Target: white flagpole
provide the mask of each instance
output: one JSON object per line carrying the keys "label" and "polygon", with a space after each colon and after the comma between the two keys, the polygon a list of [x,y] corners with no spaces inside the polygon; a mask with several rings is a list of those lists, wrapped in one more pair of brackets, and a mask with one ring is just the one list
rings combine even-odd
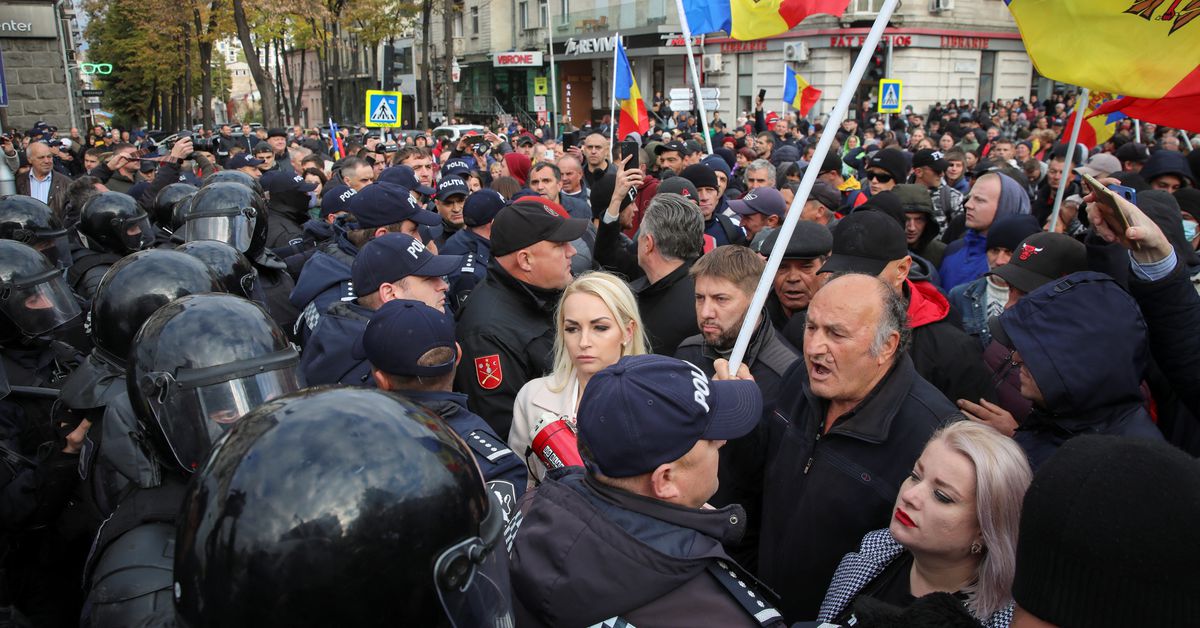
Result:
{"label": "white flagpole", "polygon": [[686,48],[689,71],[693,86],[693,97],[700,116],[700,120],[702,127],[702,132],[706,148],[708,154],[713,154],[713,149],[709,129],[706,110],[700,91],[701,87],[692,47],[692,33],[686,17],[683,0],[676,0],[677,9]]}
{"label": "white flagpole", "polygon": [[612,151],[615,144],[615,136],[618,123],[616,109],[616,82],[620,48],[622,44],[620,36],[618,32],[615,36],[616,45],[614,46],[613,73],[610,109],[610,160]]}
{"label": "white flagpole", "polygon": [[1049,222],[1049,231],[1053,232],[1056,228],[1062,202],[1071,177],[1073,161],[1076,151],[1077,142],[1090,94],[1089,88],[1083,87],[1077,101],[1074,122],[1068,145],[1068,150],[1061,179],[1056,195],[1055,202]]}
{"label": "white flagpole", "polygon": [[549,69],[549,87],[552,99],[552,108],[551,117],[549,121],[553,138],[558,140],[559,134],[558,86],[556,81],[555,54],[553,48],[554,43],[553,34],[554,27],[551,10],[552,3],[548,0],[546,17],[547,21],[548,47],[550,68]]}
{"label": "white flagpole", "polygon": [[1141,124],[1140,120],[1134,119],[1135,141],[1140,144],[1142,140],[1141,135]]}
{"label": "white flagpole", "polygon": [[[760,315],[765,305],[777,271],[808,196],[817,178],[820,168],[806,168],[792,203],[777,236],[777,243],[768,259],[729,360],[729,374],[734,376],[742,362]],[[891,16],[901,0],[884,0],[877,17],[843,85],[839,96],[817,145],[810,163],[822,163],[832,144],[836,130],[847,113],[851,100]]]}

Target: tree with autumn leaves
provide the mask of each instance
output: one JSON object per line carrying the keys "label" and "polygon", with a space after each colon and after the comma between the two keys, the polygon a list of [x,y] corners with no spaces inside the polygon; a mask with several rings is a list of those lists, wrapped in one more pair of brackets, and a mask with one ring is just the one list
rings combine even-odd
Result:
{"label": "tree with autumn leaves", "polygon": [[366,59],[373,76],[378,74],[374,51],[381,42],[402,32],[422,7],[417,0],[149,0],[88,0],[84,6],[90,18],[86,33],[91,60],[113,64],[113,74],[101,78],[105,106],[116,112],[121,126],[146,125],[167,129],[185,128],[196,122],[212,129],[213,115],[210,104],[215,94],[223,100],[228,97],[229,78],[220,55],[213,55],[215,42],[236,38],[241,44],[251,74],[260,93],[264,125],[270,126],[298,121],[308,55],[301,54],[299,72],[284,61],[286,52],[315,51],[324,102],[335,117],[348,112],[336,111],[350,96],[339,93],[342,84],[335,79],[349,72],[350,62]]}

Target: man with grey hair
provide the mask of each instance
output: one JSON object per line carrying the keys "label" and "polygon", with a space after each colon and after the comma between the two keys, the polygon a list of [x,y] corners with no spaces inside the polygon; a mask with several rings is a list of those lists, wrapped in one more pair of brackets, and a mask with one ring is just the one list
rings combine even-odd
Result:
{"label": "man with grey hair", "polygon": [[774,188],[776,181],[776,171],[775,166],[765,159],[756,159],[746,166],[744,176],[747,192],[760,187],[767,187]]}
{"label": "man with grey hair", "polygon": [[629,284],[636,296],[653,352],[672,357],[684,339],[699,333],[695,312],[694,282],[689,273],[693,262],[702,255],[704,230],[702,215],[695,204],[679,194],[661,193],[656,195],[646,209],[636,239],[637,263],[645,275]]}
{"label": "man with grey hair", "polygon": [[71,178],[54,169],[54,157],[52,148],[45,142],[38,141],[30,143],[26,149],[26,155],[30,168],[26,175],[16,175],[15,187],[17,194],[30,196],[50,206],[54,213],[60,220],[64,218],[63,211],[67,196],[67,189],[71,183]]}
{"label": "man with grey hair", "polygon": [[960,418],[953,403],[917,373],[906,351],[910,333],[905,300],[882,280],[865,274],[850,274],[834,278],[815,294],[807,311],[803,358],[784,375],[776,410],[768,419],[768,442],[772,444],[766,458],[758,574],[784,600],[781,609],[787,618],[814,618],[842,555],[857,548],[863,535],[890,520],[897,492],[933,432],[946,422]]}

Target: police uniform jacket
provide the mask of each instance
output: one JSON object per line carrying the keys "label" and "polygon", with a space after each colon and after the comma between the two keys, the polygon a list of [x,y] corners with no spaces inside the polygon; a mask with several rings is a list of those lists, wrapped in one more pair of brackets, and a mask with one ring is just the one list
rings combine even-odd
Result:
{"label": "police uniform jacket", "polygon": [[304,382],[309,386],[332,384],[374,387],[370,363],[364,359],[354,359],[352,349],[357,338],[363,334],[370,319],[374,312],[353,302],[336,301],[329,307],[310,337],[302,353],[298,368]]}
{"label": "police uniform jacket", "polygon": [[944,423],[958,416],[955,405],[917,373],[909,356],[902,353],[891,370],[856,408],[836,419],[828,432],[822,434],[828,402],[815,396],[809,388],[804,362],[799,362],[786,374],[775,412],[768,418],[768,449],[766,462],[758,574],[782,596],[782,612],[792,621],[810,620],[815,617],[841,556],[856,549],[862,536],[888,520],[901,484],[934,431]]}
{"label": "police uniform jacket", "polygon": [[527,482],[526,468],[519,458],[495,433],[483,419],[468,409],[466,395],[447,391],[424,391],[406,390],[398,392],[408,399],[422,405],[442,418],[469,447],[490,490],[497,495],[507,517],[511,518],[516,512],[517,502],[525,493]]}
{"label": "police uniform jacket", "polygon": [[746,524],[745,512],[737,505],[711,511],[687,508],[637,495],[598,483],[578,467],[550,470],[546,481],[523,500],[519,511],[504,533],[510,545],[513,604],[518,626],[661,626],[670,625],[744,627],[784,625],[773,603],[773,595],[723,551],[722,544],[739,538]]}
{"label": "police uniform jacket", "polygon": [[553,312],[562,291],[540,289],[516,280],[493,259],[486,278],[473,292],[465,307],[458,312],[457,335],[465,357],[456,375],[455,389],[468,396],[471,407],[504,439],[508,437],[516,395],[525,383],[552,371],[554,334]]}
{"label": "police uniform jacket", "polygon": [[487,277],[487,268],[491,261],[490,240],[476,233],[467,227],[453,234],[446,242],[445,246],[440,248],[439,253],[445,255],[460,255],[464,257],[462,266],[446,277],[449,288],[447,292],[447,300],[453,312],[461,308],[477,285]]}

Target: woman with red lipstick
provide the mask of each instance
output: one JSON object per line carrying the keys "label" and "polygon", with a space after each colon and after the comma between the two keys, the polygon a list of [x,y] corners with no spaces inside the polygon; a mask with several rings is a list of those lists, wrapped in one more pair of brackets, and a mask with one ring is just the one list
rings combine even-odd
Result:
{"label": "woman with red lipstick", "polygon": [[591,376],[625,356],[649,353],[643,326],[635,298],[625,282],[615,275],[603,272],[590,272],[577,277],[562,293],[556,311],[556,332],[554,348],[554,371],[547,376],[531,380],[522,387],[515,400],[508,444],[513,451],[526,459],[530,472],[530,485],[539,483],[547,469],[529,449],[544,416],[550,419],[565,418],[573,428],[578,404]]}
{"label": "woman with red lipstick", "polygon": [[1013,607],[1011,588],[1015,564],[1015,551],[1022,500],[1033,475],[1021,447],[989,426],[961,420],[939,430],[931,439],[900,489],[889,527],[866,534],[859,551],[846,555],[838,566],[817,620],[841,624],[849,618],[855,598],[866,596],[903,608],[924,595],[939,592],[953,593],[976,619],[989,628],[1006,628],[1011,620]]}

